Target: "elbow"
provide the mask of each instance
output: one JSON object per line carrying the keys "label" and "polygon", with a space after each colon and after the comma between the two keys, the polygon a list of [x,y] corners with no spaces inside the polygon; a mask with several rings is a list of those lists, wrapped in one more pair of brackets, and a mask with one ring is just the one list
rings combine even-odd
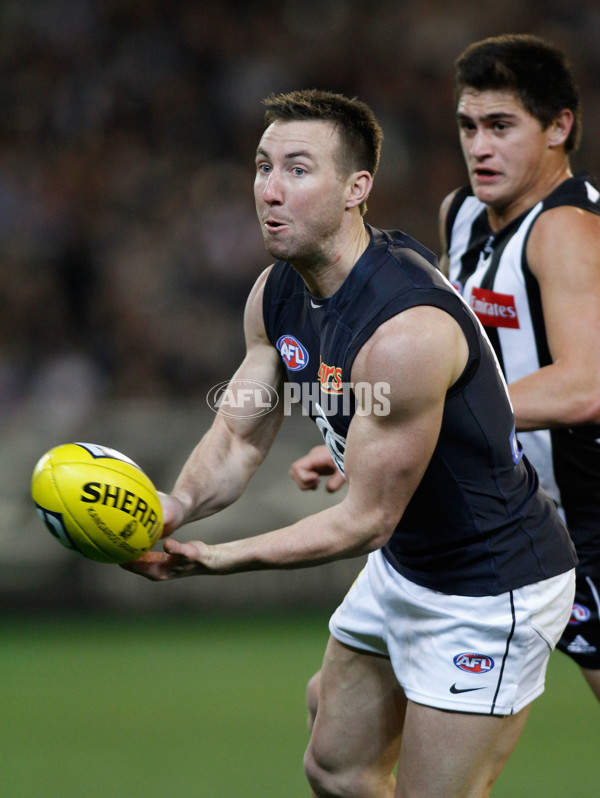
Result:
{"label": "elbow", "polygon": [[582,408],[580,418],[574,423],[585,425],[600,425],[600,391],[599,394],[593,398],[590,399]]}
{"label": "elbow", "polygon": [[568,418],[564,419],[564,425],[569,427],[587,425],[596,425],[600,424],[600,383],[591,390],[579,396],[579,400],[571,409]]}
{"label": "elbow", "polygon": [[587,385],[576,387],[572,384],[568,392],[557,393],[554,403],[554,408],[548,413],[546,418],[542,416],[529,419],[530,423],[522,428],[517,418],[517,428],[521,427],[522,429],[565,428],[600,424],[600,378]]}
{"label": "elbow", "polygon": [[398,519],[382,519],[380,523],[376,525],[372,532],[370,539],[370,546],[369,553],[383,547],[390,539],[398,523]]}
{"label": "elbow", "polygon": [[567,422],[566,426],[574,426],[600,424],[600,371],[595,364],[590,364],[585,373],[585,378],[573,382],[573,401],[571,407],[570,418]]}
{"label": "elbow", "polygon": [[359,522],[356,526],[357,534],[361,541],[361,549],[360,554],[368,554],[381,548],[386,544],[392,535],[399,521],[399,518],[391,515],[382,510],[372,512],[366,517],[355,516],[354,523]]}

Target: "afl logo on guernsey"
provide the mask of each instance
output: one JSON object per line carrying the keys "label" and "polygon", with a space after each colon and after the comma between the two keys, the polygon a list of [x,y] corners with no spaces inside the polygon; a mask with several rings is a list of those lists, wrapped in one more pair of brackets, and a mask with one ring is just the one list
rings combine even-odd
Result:
{"label": "afl logo on guernsey", "polygon": [[569,621],[569,625],[578,625],[586,622],[591,618],[591,613],[589,609],[583,605],[575,603],[572,608],[572,612]]}
{"label": "afl logo on guernsey", "polygon": [[461,670],[470,673],[485,673],[491,671],[494,667],[494,660],[489,656],[473,653],[464,652],[457,655],[453,658],[454,665]]}
{"label": "afl logo on guernsey", "polygon": [[308,353],[304,346],[292,335],[284,335],[279,338],[276,345],[287,368],[292,371],[299,371],[307,366],[309,359]]}

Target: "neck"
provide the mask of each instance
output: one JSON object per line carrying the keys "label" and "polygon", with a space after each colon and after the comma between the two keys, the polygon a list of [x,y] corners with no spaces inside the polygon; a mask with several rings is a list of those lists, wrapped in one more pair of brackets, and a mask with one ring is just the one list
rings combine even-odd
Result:
{"label": "neck", "polygon": [[353,226],[351,230],[342,236],[338,236],[331,246],[322,248],[317,258],[313,258],[310,263],[306,262],[290,262],[303,279],[309,292],[317,297],[327,298],[333,295],[342,284],[369,244],[370,236],[360,217],[360,223]]}

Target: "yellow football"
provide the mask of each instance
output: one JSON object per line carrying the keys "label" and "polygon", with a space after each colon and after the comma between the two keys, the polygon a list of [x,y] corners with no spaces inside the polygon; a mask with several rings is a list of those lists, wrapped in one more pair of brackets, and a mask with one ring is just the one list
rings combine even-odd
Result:
{"label": "yellow football", "polygon": [[53,448],[41,457],[33,471],[31,489],[32,498],[47,529],[64,546],[96,561],[108,563],[120,563],[134,560],[150,550],[161,536],[163,525],[161,505],[156,489],[145,473],[128,457],[110,448],[90,443],[68,443]]}

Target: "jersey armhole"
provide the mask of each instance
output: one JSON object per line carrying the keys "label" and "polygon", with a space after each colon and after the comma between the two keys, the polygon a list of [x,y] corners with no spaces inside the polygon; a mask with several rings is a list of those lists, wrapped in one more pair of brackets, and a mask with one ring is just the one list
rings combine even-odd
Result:
{"label": "jersey armhole", "polygon": [[275,307],[277,303],[274,302],[273,297],[281,293],[279,289],[283,280],[285,279],[285,268],[287,264],[281,261],[276,261],[273,265],[264,285],[262,308],[265,330],[268,340],[275,346],[274,327],[275,319],[277,311]]}

